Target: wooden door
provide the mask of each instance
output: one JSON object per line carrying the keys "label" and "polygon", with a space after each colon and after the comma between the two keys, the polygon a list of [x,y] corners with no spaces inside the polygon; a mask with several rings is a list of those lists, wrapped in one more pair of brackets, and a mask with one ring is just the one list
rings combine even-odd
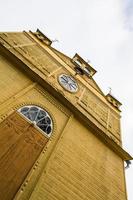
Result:
{"label": "wooden door", "polygon": [[41,152],[48,140],[48,138],[46,137],[27,121],[17,112],[15,112],[6,119],[1,123],[0,124],[0,199],[3,200],[9,200],[13,199],[18,190],[26,177],[31,168]]}

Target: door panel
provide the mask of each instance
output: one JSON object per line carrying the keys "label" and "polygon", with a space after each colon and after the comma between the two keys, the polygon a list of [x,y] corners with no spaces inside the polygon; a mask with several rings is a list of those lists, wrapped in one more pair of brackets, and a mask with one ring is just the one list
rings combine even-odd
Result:
{"label": "door panel", "polygon": [[45,137],[42,133],[41,133],[31,124],[24,119],[19,113],[15,112],[0,124],[0,199],[5,200],[12,200],[15,195],[31,168],[49,139]]}

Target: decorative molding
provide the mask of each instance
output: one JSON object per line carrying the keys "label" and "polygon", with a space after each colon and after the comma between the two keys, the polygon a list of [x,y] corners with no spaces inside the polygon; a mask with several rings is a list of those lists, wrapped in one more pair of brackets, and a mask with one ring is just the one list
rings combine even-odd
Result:
{"label": "decorative molding", "polygon": [[[62,105],[58,102],[56,102],[57,100],[51,96],[48,92],[44,91],[43,87],[42,89],[41,86],[37,85],[36,90],[41,94],[54,105],[62,112],[68,117],[70,116],[70,111],[67,110],[69,109],[67,109]],[[56,89],[57,91],[57,88]]]}
{"label": "decorative molding", "polygon": [[[21,95],[22,96],[31,90],[36,86],[36,83],[34,82],[30,84],[26,87],[21,90],[15,95],[12,96],[0,105],[1,111],[6,109],[8,106],[13,104],[15,100],[19,99],[20,97],[21,99]],[[4,114],[0,114],[0,122],[3,120],[9,115],[10,115],[10,112],[6,111]],[[12,106],[11,105],[11,110],[12,110]],[[14,112],[16,109],[13,110]],[[9,114],[6,114],[8,113],[9,113]]]}
{"label": "decorative molding", "polygon": [[[78,103],[81,107],[85,109],[85,111],[92,115],[92,116],[98,120],[100,124],[106,128],[110,133],[111,134],[113,134],[116,139],[119,140],[120,140],[120,124],[119,120],[120,116],[113,112],[112,114],[112,110],[98,98],[97,97],[97,96],[89,91],[90,90],[84,89],[82,93],[80,98],[79,99]],[[115,121],[114,119],[115,117]],[[119,139],[118,137],[119,135]]]}

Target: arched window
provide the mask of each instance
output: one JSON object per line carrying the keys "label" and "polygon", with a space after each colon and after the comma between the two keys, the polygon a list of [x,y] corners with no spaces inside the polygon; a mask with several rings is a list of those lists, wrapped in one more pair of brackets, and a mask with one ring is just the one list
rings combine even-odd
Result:
{"label": "arched window", "polygon": [[53,127],[53,123],[51,118],[49,114],[46,112],[48,111],[46,111],[41,108],[37,106],[32,105],[28,105],[23,107],[18,110],[22,115],[35,124],[35,126],[39,127],[46,135],[50,136],[52,132]]}

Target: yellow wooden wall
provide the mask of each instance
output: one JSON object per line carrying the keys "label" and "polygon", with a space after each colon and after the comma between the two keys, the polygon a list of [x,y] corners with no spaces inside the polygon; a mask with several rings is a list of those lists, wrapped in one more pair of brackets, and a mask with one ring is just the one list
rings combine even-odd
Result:
{"label": "yellow wooden wall", "polygon": [[4,102],[8,99],[13,96],[26,87],[31,83],[31,80],[29,79],[23,74],[20,75],[19,69],[15,68],[7,59],[2,56],[0,56],[0,91],[1,95],[0,100],[0,104]]}
{"label": "yellow wooden wall", "polygon": [[[91,131],[87,128],[66,108],[56,99],[39,85],[28,77],[25,73],[20,71],[18,66],[16,66],[6,58],[0,55],[0,92],[1,96],[0,101],[0,122],[13,112],[22,106],[27,105],[37,105],[48,111],[52,118],[54,123],[54,128],[53,133],[48,143],[42,152],[16,195],[15,199],[28,200],[26,199],[35,200],[112,200],[127,200],[126,196],[123,163],[122,159],[118,156],[95,136]],[[75,102],[75,105],[84,108],[82,113],[86,114],[92,111],[93,105],[89,104],[85,105],[86,100],[85,93],[86,92],[88,97],[88,101],[91,103],[96,100],[97,107],[100,104],[100,108],[95,109],[97,119],[106,124],[106,113],[102,114],[102,109],[105,106],[104,112],[107,108],[107,106],[102,104],[98,97],[95,100],[95,95],[87,89],[83,90],[84,84],[80,82],[80,78],[77,79],[81,90],[77,95],[73,96],[62,89],[57,80],[58,73],[67,72],[67,69],[60,67],[55,60],[53,66],[50,71],[43,70],[43,66],[37,69],[42,71],[37,73],[42,73],[46,72],[44,76],[49,83],[54,85],[61,92],[71,101]],[[46,68],[53,62],[51,60],[47,63]],[[115,112],[114,110],[114,115],[118,116]],[[15,42],[15,37],[19,39],[20,38],[15,36],[14,39]],[[102,116],[103,120],[98,116]],[[47,53],[46,55],[50,59]],[[54,68],[55,65],[58,68]],[[115,133],[117,135],[116,130]]]}
{"label": "yellow wooden wall", "polygon": [[52,200],[63,200],[67,199],[80,200],[86,199],[91,200],[125,200],[126,198],[123,171],[123,163],[121,159],[112,151],[104,144],[98,140],[95,136],[76,119],[72,117],[65,128],[62,136],[46,167],[43,172],[37,185],[34,191],[31,196],[30,200],[39,200],[43,199]]}
{"label": "yellow wooden wall", "polygon": [[[86,115],[91,115],[97,121],[100,128],[104,127],[106,134],[118,144],[121,145],[120,126],[120,114],[118,110],[112,106],[110,104],[106,99],[104,94],[102,94],[94,80],[87,77],[83,77],[75,74],[74,65],[69,57],[66,56],[52,48],[40,42],[36,38],[33,34],[26,32],[20,32],[16,33],[0,33],[0,42],[10,51],[27,65],[31,69],[56,89],[60,93],[67,98],[70,102],[74,104],[74,106]],[[70,74],[78,81],[79,88],[78,92],[74,95],[68,92],[61,87],[58,81],[58,77],[61,73]]]}

